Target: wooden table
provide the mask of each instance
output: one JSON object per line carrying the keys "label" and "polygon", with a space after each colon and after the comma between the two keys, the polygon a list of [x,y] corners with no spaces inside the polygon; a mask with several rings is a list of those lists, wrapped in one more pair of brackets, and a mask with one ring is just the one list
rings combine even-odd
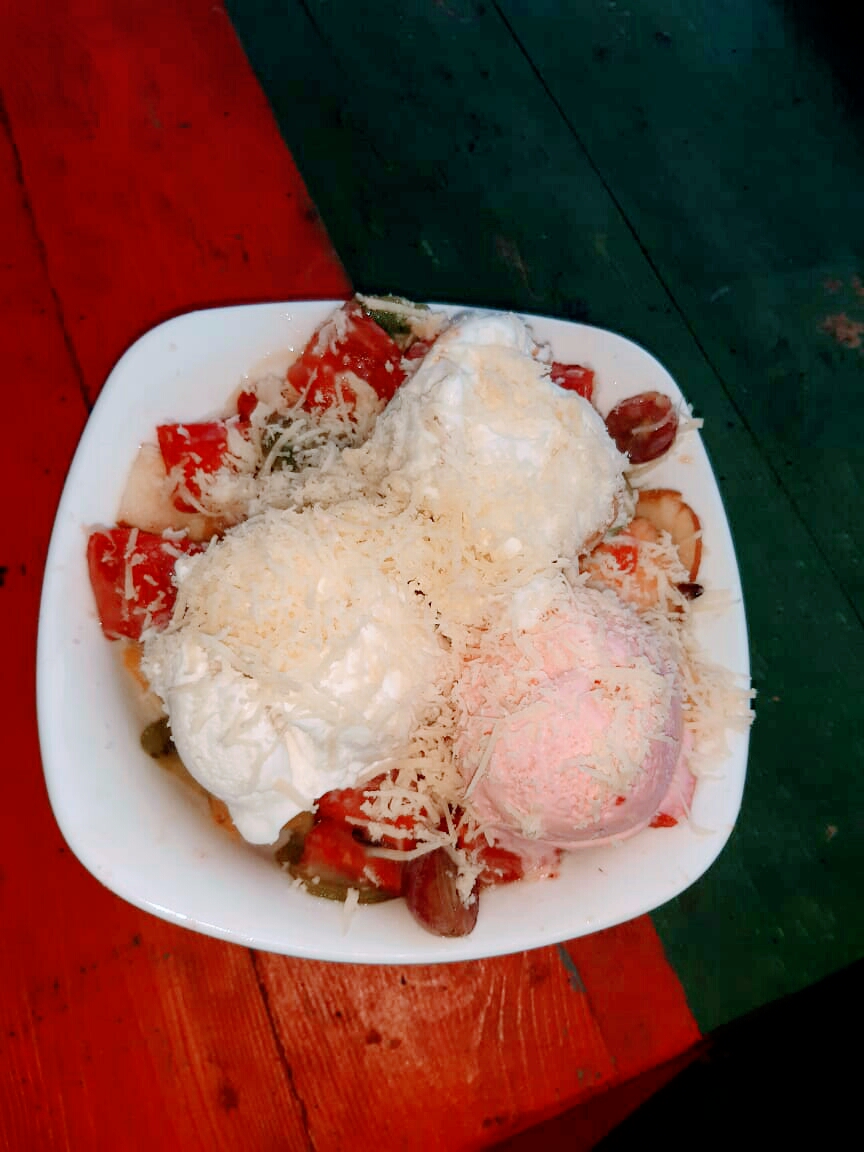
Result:
{"label": "wooden table", "polygon": [[[0,958],[0,1143],[12,1149],[481,1148],[610,1089],[620,1104],[585,1122],[568,1147],[590,1147],[591,1136],[663,1078],[707,1031],[862,956],[859,684],[862,664],[860,480],[864,307],[859,126],[807,34],[768,0],[715,5],[589,3],[564,16],[559,3],[270,3],[244,0],[225,8],[210,1],[73,0],[61,9],[43,1],[6,10],[0,50],[0,220],[0,335],[10,416],[2,476],[8,502],[0,561],[10,790],[0,854],[4,944]],[[62,842],[48,806],[39,762],[33,696],[35,631],[42,566],[64,473],[99,387],[124,348],[160,320],[198,306],[347,294],[351,286],[575,316],[624,332],[665,360],[702,416],[739,547],[760,700],[744,814],[728,849],[704,879],[654,916],[563,946],[475,964],[417,968],[332,966],[257,953],[185,932],[125,905],[87,875]]]}

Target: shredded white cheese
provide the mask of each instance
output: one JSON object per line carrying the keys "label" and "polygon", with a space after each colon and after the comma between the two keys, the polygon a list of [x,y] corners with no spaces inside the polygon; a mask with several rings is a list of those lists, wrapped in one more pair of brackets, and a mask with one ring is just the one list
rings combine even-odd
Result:
{"label": "shredded white cheese", "polygon": [[[203,554],[178,561],[179,594],[169,629],[146,637],[144,670],[168,706],[182,759],[200,782],[225,802],[244,837],[270,843],[287,820],[327,790],[388,774],[364,805],[372,838],[394,837],[393,821],[407,816],[415,822],[416,847],[375,849],[382,857],[405,858],[458,842],[461,835],[492,835],[490,822],[472,807],[499,740],[516,730],[511,716],[527,691],[538,697],[518,718],[522,739],[540,738],[552,689],[537,685],[543,659],[534,630],[558,595],[578,596],[587,581],[609,588],[637,604],[679,666],[685,725],[692,739],[694,766],[714,754],[730,720],[749,722],[749,702],[725,671],[707,667],[693,639],[692,606],[676,588],[685,576],[669,539],[640,547],[640,571],[622,575],[607,556],[581,576],[576,561],[609,529],[630,519],[634,501],[624,477],[626,465],[589,402],[550,383],[545,355],[515,317],[467,319],[446,332],[385,410],[364,381],[347,379],[359,402],[350,406],[342,395],[324,412],[310,413],[266,383],[247,427],[229,420],[227,466],[194,478],[201,495],[189,500],[205,520],[237,525]],[[631,719],[639,707],[662,712],[672,692],[655,667],[605,668],[603,691],[633,704],[613,715],[603,746],[562,760],[557,770],[628,789],[649,749]],[[484,716],[483,703],[466,703],[469,693],[488,693],[488,731],[478,745],[467,781],[453,753],[468,714]],[[478,673],[481,650],[487,667],[497,653],[520,666],[497,698]],[[540,819],[530,810],[513,813],[525,836],[542,835]],[[341,336],[344,319],[339,312],[317,337],[329,349]],[[469,894],[479,867],[459,852],[460,883]]]}

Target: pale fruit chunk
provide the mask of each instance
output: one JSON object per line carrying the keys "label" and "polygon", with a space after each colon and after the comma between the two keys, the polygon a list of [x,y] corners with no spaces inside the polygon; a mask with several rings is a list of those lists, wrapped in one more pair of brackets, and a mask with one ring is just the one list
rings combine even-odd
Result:
{"label": "pale fruit chunk", "polygon": [[669,489],[651,489],[639,491],[635,517],[647,519],[657,530],[668,533],[676,547],[683,566],[687,569],[689,582],[693,582],[698,574],[702,552],[701,523],[692,508],[683,500],[680,492]]}
{"label": "pale fruit chunk", "polygon": [[166,530],[186,531],[190,539],[205,542],[219,532],[221,527],[215,519],[199,513],[189,513],[178,510],[173,504],[173,495],[160,450],[156,444],[144,444],[139,450],[129,474],[118,512],[117,523],[158,534]]}

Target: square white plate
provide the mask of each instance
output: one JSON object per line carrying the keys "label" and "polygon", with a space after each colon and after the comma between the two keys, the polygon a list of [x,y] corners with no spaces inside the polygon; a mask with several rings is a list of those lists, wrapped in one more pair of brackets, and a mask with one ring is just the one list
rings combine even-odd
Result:
{"label": "square white plate", "polygon": [[[740,807],[746,770],[748,735],[729,732],[729,751],[697,786],[690,825],[647,830],[620,845],[580,850],[564,858],[560,878],[484,891],[476,931],[461,939],[439,939],[419,928],[401,901],[357,909],[348,923],[342,906],[296,891],[268,853],[235,842],[213,823],[206,803],[146,755],[112,647],[101,635],[84,557],[89,527],[113,523],[130,466],[141,442],[153,440],[156,425],[167,420],[193,420],[218,412],[243,379],[285,364],[340,301],[238,307],[193,313],[168,321],[141,338],[115,367],[89,420],[69,472],[52,535],[43,589],[38,640],[38,716],[45,775],[54,814],[70,847],[95,877],[122,898],[160,917],[214,936],[276,953],[338,961],[388,963],[455,961],[520,951],[594,932],[654,909],[687,888],[712,864],[728,839]],[[710,659],[748,677],[749,664],[745,615],[733,545],[715,477],[697,432],[688,432],[651,474],[651,486],[679,488],[703,521],[704,547],[700,583],[729,592],[729,607],[720,614],[699,613],[699,637]],[[652,356],[621,336],[582,325],[541,317],[526,317],[538,339],[550,342],[556,360],[586,364],[597,372],[597,405],[603,414],[623,397],[652,389],[682,398],[674,380]]]}

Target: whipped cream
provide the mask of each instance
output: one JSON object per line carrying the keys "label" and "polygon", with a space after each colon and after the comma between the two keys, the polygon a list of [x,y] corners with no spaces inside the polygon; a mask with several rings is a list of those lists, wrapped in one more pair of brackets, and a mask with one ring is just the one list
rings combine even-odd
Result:
{"label": "whipped cream", "polygon": [[433,616],[410,588],[399,587],[373,558],[379,541],[373,536],[351,541],[352,527],[312,511],[271,513],[239,527],[205,553],[178,563],[178,611],[169,630],[145,637],[144,671],[165,704],[178,753],[190,773],[203,787],[224,801],[241,835],[252,843],[273,843],[285,823],[330,789],[349,787],[386,766],[386,760],[402,750],[431,703],[430,686],[446,676],[447,654],[436,635]]}

